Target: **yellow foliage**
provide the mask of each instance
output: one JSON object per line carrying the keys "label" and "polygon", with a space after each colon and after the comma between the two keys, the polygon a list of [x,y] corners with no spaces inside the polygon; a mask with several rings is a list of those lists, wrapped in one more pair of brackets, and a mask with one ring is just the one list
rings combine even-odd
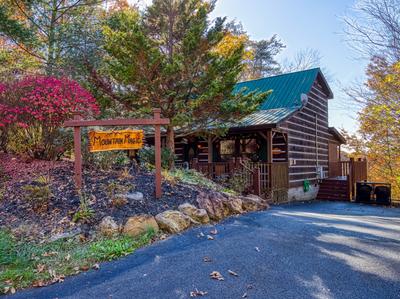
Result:
{"label": "yellow foliage", "polygon": [[359,132],[363,138],[362,140],[366,149],[365,153],[369,162],[369,179],[373,181],[378,181],[387,182],[392,184],[392,194],[394,199],[400,200],[400,100],[400,61],[395,63],[391,63],[382,58],[375,57],[368,67],[367,74],[368,78],[366,85],[370,91],[365,94],[365,105],[359,114],[360,128]]}
{"label": "yellow foliage", "polygon": [[[245,47],[249,40],[248,36],[244,34],[239,35],[235,35],[231,33],[227,33],[213,51],[223,57],[228,57],[234,53],[236,51],[242,47]],[[254,55],[253,51],[251,49],[247,49],[245,48],[243,52],[243,60],[249,60],[253,59]]]}

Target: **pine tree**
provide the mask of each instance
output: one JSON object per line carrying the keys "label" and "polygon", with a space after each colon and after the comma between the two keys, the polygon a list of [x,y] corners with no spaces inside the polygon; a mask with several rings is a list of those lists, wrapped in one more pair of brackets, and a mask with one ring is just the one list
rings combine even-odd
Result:
{"label": "pine tree", "polygon": [[125,108],[149,113],[155,107],[161,108],[163,117],[171,118],[171,124],[167,128],[167,147],[174,153],[174,139],[177,128],[181,133],[200,132],[209,132],[210,126],[219,132],[224,131],[226,123],[253,112],[267,95],[255,92],[249,93],[243,91],[234,94],[233,90],[243,69],[242,61],[245,53],[244,43],[239,41],[236,47],[222,53],[219,46],[229,32],[225,25],[225,20],[220,18],[211,23],[208,18],[214,7],[214,2],[199,0],[155,0],[146,10],[143,15],[133,9],[117,12],[109,19],[104,31],[108,56],[108,73],[111,78],[113,92]]}

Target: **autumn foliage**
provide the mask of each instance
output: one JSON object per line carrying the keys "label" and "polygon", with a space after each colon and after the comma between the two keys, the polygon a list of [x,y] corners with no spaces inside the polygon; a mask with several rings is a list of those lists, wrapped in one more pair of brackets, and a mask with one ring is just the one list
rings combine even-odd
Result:
{"label": "autumn foliage", "polygon": [[35,122],[44,123],[48,126],[59,126],[66,120],[71,118],[75,112],[84,115],[95,115],[99,113],[99,108],[94,97],[85,89],[80,86],[77,82],[64,78],[46,77],[28,77],[22,80],[14,82],[6,86],[0,87],[0,91],[3,89],[0,100],[0,126],[4,126],[16,123],[21,126],[28,126]]}
{"label": "autumn foliage", "polygon": [[[78,113],[85,117],[93,117],[99,113],[99,108],[94,97],[85,89],[76,82],[67,78],[60,78],[41,76],[35,77],[27,77],[17,81],[0,86],[0,123],[2,143],[3,148],[10,137],[16,134],[22,135],[21,140],[21,147],[25,141],[30,141],[29,146],[36,148],[27,154],[38,158],[52,158],[54,155],[55,139],[58,137],[59,129],[64,121],[73,117],[74,113]],[[65,147],[58,145],[58,156],[64,149]]]}

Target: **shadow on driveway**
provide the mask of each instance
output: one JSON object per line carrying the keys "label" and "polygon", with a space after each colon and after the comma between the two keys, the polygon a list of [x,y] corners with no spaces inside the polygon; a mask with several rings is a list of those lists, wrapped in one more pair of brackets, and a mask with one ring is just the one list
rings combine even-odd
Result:
{"label": "shadow on driveway", "polygon": [[[91,271],[68,279],[63,283],[40,289],[34,289],[20,292],[9,298],[190,298],[190,292],[196,289],[208,292],[205,298],[400,298],[400,209],[370,206],[348,203],[316,202],[314,203],[277,206],[268,211],[252,213],[228,219],[216,226],[218,233],[213,241],[199,236],[200,231],[207,235],[213,227],[209,226],[194,228],[181,235],[164,240],[117,261],[102,264],[99,271]],[[224,282],[210,279],[209,274],[213,271],[218,271],[225,277]],[[229,274],[228,269],[238,273],[238,278]],[[202,260],[206,255],[213,260],[206,263]]]}

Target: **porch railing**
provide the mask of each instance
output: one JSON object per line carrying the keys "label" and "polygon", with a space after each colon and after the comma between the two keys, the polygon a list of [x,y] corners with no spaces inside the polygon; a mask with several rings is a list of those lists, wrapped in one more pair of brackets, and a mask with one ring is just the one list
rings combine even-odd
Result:
{"label": "porch railing", "polygon": [[223,177],[229,178],[235,173],[241,173],[244,183],[244,188],[257,195],[262,195],[271,191],[278,191],[288,189],[289,183],[288,162],[278,162],[272,163],[243,161],[239,159],[226,162],[217,162],[209,163],[199,162],[194,158],[190,167],[202,173],[211,179],[217,179]]}
{"label": "porch railing", "polygon": [[330,178],[341,177],[346,177],[348,182],[349,189],[348,190],[348,195],[350,199],[354,196],[355,184],[356,182],[361,181],[367,180],[367,160],[365,159],[353,160],[355,159],[350,159],[349,161],[345,161],[329,162],[329,171],[328,173]]}

